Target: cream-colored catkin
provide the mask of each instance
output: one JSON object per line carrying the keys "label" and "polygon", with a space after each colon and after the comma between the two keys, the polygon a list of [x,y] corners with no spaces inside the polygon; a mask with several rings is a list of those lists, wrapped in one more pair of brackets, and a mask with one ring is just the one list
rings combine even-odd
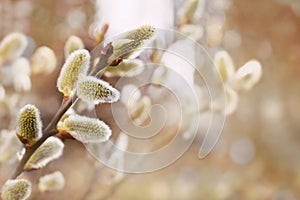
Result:
{"label": "cream-colored catkin", "polygon": [[6,181],[1,190],[1,198],[4,200],[24,200],[28,199],[30,195],[32,190],[32,186],[31,182],[25,179],[11,179]]}
{"label": "cream-colored catkin", "polygon": [[109,57],[108,62],[109,63],[114,63],[112,62],[119,59],[123,59],[128,57],[144,44],[144,41],[149,39],[154,36],[155,28],[152,26],[148,25],[144,25],[137,29],[131,31],[127,33],[125,37],[121,39],[114,42],[113,43],[113,54]]}
{"label": "cream-colored catkin", "polygon": [[50,162],[58,158],[63,154],[64,144],[61,140],[53,136],[51,137],[50,137],[33,153],[25,165],[24,169],[27,170],[35,169],[39,169],[43,167]]}
{"label": "cream-colored catkin", "polygon": [[5,62],[9,62],[14,60],[22,55],[28,44],[28,43],[27,39],[25,35],[21,33],[15,32],[16,33],[11,33],[4,37],[0,44],[0,63]]}
{"label": "cream-colored catkin", "polygon": [[76,115],[72,115],[65,119],[64,122],[58,127],[58,130],[63,131],[67,131],[71,135],[77,140],[83,143],[96,142],[104,142],[108,140],[112,133],[112,132],[109,126],[107,125],[102,121],[96,118],[92,118],[84,116]]}
{"label": "cream-colored catkin", "polygon": [[228,53],[227,51],[221,51],[217,52],[214,58],[214,64],[216,65],[217,71],[218,71],[223,82],[227,82],[232,77],[235,72],[235,70],[232,58],[231,57]]}
{"label": "cream-colored catkin", "polygon": [[95,77],[91,76],[86,76],[79,80],[77,86],[77,94],[79,98],[88,103],[92,103],[96,104],[103,103],[110,103],[115,102],[119,99],[120,95],[119,91],[111,86],[106,82]]}
{"label": "cream-colored catkin", "polygon": [[73,95],[75,88],[77,82],[80,75],[86,75],[88,71],[90,63],[90,55],[88,51],[84,49],[80,49],[75,51],[69,55],[61,70],[60,74],[57,80],[57,87],[59,91],[63,93],[65,97],[69,97]]}
{"label": "cream-colored catkin", "polygon": [[73,35],[69,37],[66,42],[64,48],[64,52],[66,59],[68,56],[69,55],[76,50],[83,49],[84,47],[83,41],[78,37],[74,35]]}
{"label": "cream-colored catkin", "polygon": [[150,39],[154,34],[155,30],[155,28],[153,26],[149,25],[144,25],[138,28],[139,29],[133,30],[128,32],[125,38],[128,39],[138,41],[142,41]]}
{"label": "cream-colored catkin", "polygon": [[32,72],[35,74],[48,74],[52,73],[55,69],[57,64],[57,59],[55,54],[53,50],[46,46],[42,46],[38,48],[37,48],[32,56],[30,60],[30,63],[32,68]]}
{"label": "cream-colored catkin", "polygon": [[48,191],[58,191],[63,189],[65,185],[65,179],[63,175],[60,171],[55,171],[55,172],[48,174],[45,175],[40,178],[38,183],[38,187],[39,191],[43,192]]}
{"label": "cream-colored catkin", "polygon": [[26,104],[20,111],[17,118],[17,135],[21,141],[23,143],[29,146],[31,146],[37,142],[42,136],[42,122],[40,118],[40,112],[34,105]]}

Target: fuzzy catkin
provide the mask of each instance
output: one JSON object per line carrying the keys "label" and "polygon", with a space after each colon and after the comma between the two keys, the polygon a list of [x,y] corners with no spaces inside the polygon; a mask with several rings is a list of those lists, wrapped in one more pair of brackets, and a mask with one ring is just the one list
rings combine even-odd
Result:
{"label": "fuzzy catkin", "polygon": [[42,136],[42,123],[40,117],[40,113],[38,109],[33,105],[28,104],[23,107],[20,111],[18,115],[17,122],[18,125],[17,130],[17,134],[21,142],[30,146],[36,143]]}
{"label": "fuzzy catkin", "polygon": [[84,143],[93,142],[104,142],[108,140],[112,133],[110,127],[100,120],[95,118],[91,118],[84,116],[76,115],[72,115],[66,119],[63,123],[62,127],[58,128],[59,129],[64,129],[62,130],[67,131],[76,139]]}
{"label": "fuzzy catkin", "polygon": [[127,33],[126,37],[124,38],[133,40],[137,41],[140,41],[150,39],[154,34],[155,30],[153,26],[147,25],[143,25],[145,26],[142,26],[135,30],[133,30]]}
{"label": "fuzzy catkin", "polygon": [[34,152],[27,162],[24,168],[26,170],[36,169],[40,169],[53,160],[57,159],[58,158],[62,155],[64,147],[64,143],[59,139],[55,137],[51,136],[53,137],[50,137]]}
{"label": "fuzzy catkin", "polygon": [[90,62],[90,55],[88,51],[84,49],[80,49],[75,51],[69,55],[61,70],[60,74],[57,80],[57,87],[59,91],[63,93],[65,97],[70,97],[73,93],[78,79],[80,75],[86,75],[88,71]]}
{"label": "fuzzy catkin", "polygon": [[77,88],[77,93],[78,97],[84,101],[89,103],[91,102],[96,104],[101,103],[106,103],[104,102],[110,103],[115,102],[119,99],[120,95],[119,91],[114,88],[104,81],[91,76],[87,76],[78,81]]}
{"label": "fuzzy catkin", "polygon": [[128,57],[135,51],[143,45],[145,40],[147,40],[153,37],[155,30],[153,26],[146,25],[134,30],[133,30],[128,33],[127,33],[125,37],[119,41],[114,42],[113,45],[114,48],[113,53],[108,60],[108,63],[112,63],[114,61],[119,59],[123,59]]}
{"label": "fuzzy catkin", "polygon": [[28,199],[28,198],[30,195],[32,190],[32,186],[31,182],[25,179],[18,179],[14,180],[7,180],[3,187],[2,186],[1,197],[4,200],[23,200]]}

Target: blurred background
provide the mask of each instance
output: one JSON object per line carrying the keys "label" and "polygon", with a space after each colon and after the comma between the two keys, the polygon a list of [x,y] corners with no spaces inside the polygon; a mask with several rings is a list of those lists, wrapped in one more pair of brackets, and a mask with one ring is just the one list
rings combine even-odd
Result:
{"label": "blurred background", "polygon": [[[138,175],[116,173],[96,162],[86,151],[83,145],[75,141],[67,141],[63,156],[49,165],[43,172],[37,171],[22,174],[33,181],[38,174],[58,170],[62,171],[66,179],[65,189],[56,192],[40,193],[35,189],[32,199],[171,199],[207,199],[250,200],[254,199],[291,200],[300,199],[300,117],[299,113],[300,91],[300,0],[208,0],[203,4],[197,3],[204,8],[195,10],[201,17],[185,19],[181,14],[186,5],[191,5],[194,1],[177,0],[170,6],[175,15],[158,16],[157,23],[162,27],[178,29],[184,24],[190,23],[202,28],[203,32],[197,33],[205,35],[199,41],[212,50],[225,49],[231,55],[236,67],[241,66],[250,59],[255,58],[261,62],[263,70],[262,80],[249,92],[241,94],[239,104],[235,113],[227,117],[221,138],[211,154],[203,160],[198,159],[198,146],[194,145],[178,160],[170,166],[156,172]],[[105,13],[112,13],[106,20],[112,22],[111,26],[116,26],[119,10],[134,9],[136,2],[128,0],[119,5],[107,6],[106,10],[99,14],[97,9],[103,5],[103,1],[81,0],[42,1],[34,0],[0,0],[0,38],[11,32],[20,31],[31,37],[38,46],[45,45],[53,49],[58,59],[57,69],[50,75],[35,75],[31,76],[32,86],[30,91],[21,94],[20,105],[30,102],[36,105],[40,110],[45,124],[49,121],[59,106],[61,97],[56,88],[56,78],[64,61],[64,43],[70,35],[76,35],[82,39],[86,48],[91,50],[94,44],[92,28],[102,23],[101,16]],[[0,164],[0,186],[4,183],[15,164]],[[7,126],[9,118],[2,118],[0,128],[12,128]],[[146,15],[151,17],[152,13],[149,9]],[[134,18],[128,27],[136,23]],[[115,29],[113,34],[122,30]],[[0,112],[6,111],[1,107]],[[153,4],[160,3],[153,0]]]}

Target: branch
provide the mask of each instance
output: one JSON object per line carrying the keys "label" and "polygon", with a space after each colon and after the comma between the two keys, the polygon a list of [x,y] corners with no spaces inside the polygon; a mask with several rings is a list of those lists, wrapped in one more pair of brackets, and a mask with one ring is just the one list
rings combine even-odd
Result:
{"label": "branch", "polygon": [[31,156],[36,150],[39,147],[46,141],[46,139],[57,134],[58,132],[56,129],[56,125],[60,119],[69,108],[71,107],[72,103],[72,99],[67,99],[69,100],[63,100],[63,101],[60,107],[57,112],[54,116],[51,121],[48,125],[43,131],[44,133],[41,139],[35,144],[31,147],[26,147],[26,151],[24,155],[18,165],[12,177],[14,179],[18,177],[24,170],[24,167],[28,160]]}
{"label": "branch", "polygon": [[[108,63],[108,59],[113,53],[113,49],[112,42],[109,42],[100,52],[100,59],[99,61],[94,68],[90,74],[92,76],[97,76],[99,72],[107,67],[110,63]],[[92,49],[92,54],[94,54],[96,50],[97,52],[97,47],[95,47],[93,51]]]}
{"label": "branch", "polygon": [[[11,178],[14,179],[18,177],[24,170],[24,167],[28,160],[36,150],[39,147],[50,137],[55,135],[59,132],[56,128],[57,123],[58,123],[61,118],[70,107],[78,100],[78,96],[74,96],[74,98],[64,99],[63,100],[60,107],[50,122],[47,126],[43,131],[43,135],[41,139],[35,144],[31,147],[26,147],[26,151],[24,155],[16,168],[16,169]],[[98,74],[100,70],[104,69],[108,64],[108,58],[112,55],[113,51],[113,47],[111,43],[107,45],[101,50],[100,55],[100,59],[94,69],[90,74],[90,75],[94,76]],[[93,48],[96,49],[97,47]]]}

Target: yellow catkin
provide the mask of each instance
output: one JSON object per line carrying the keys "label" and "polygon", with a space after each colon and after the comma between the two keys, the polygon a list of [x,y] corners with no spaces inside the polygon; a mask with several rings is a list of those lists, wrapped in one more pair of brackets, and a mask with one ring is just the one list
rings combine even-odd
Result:
{"label": "yellow catkin", "polygon": [[78,97],[84,101],[89,103],[91,102],[95,104],[103,103],[107,102],[108,103],[116,102],[119,99],[120,95],[119,91],[114,88],[104,81],[91,76],[87,76],[78,81],[77,88],[77,93]]}
{"label": "yellow catkin", "polygon": [[64,144],[61,140],[57,138],[52,136],[53,137],[50,137],[34,152],[27,162],[24,168],[25,170],[38,169],[42,168],[43,167],[50,162],[58,158],[62,155],[64,147]]}
{"label": "yellow catkin", "polygon": [[25,179],[19,179],[15,180],[7,180],[3,187],[2,186],[1,197],[4,200],[23,200],[28,199],[28,198],[30,195],[32,190],[32,186],[31,182]]}
{"label": "yellow catkin", "polygon": [[58,127],[58,130],[62,131],[66,131],[68,132],[77,140],[84,143],[93,142],[104,142],[108,140],[112,133],[110,127],[107,125],[102,121],[96,118],[91,118],[84,116],[76,115],[72,115],[66,119],[60,127]]}
{"label": "yellow catkin", "polygon": [[30,146],[36,143],[42,136],[42,122],[41,122],[39,110],[33,105],[28,104],[23,107],[20,111],[18,115],[17,122],[17,134],[20,140],[25,144]]}
{"label": "yellow catkin", "polygon": [[74,92],[75,87],[78,79],[80,75],[86,75],[88,71],[90,62],[90,55],[88,51],[84,49],[80,49],[75,51],[69,55],[65,63],[62,68],[59,76],[57,80],[57,87],[59,91],[63,93],[65,97],[70,97]]}
{"label": "yellow catkin", "polygon": [[108,63],[112,63],[112,62],[117,60],[126,58],[143,45],[145,40],[147,40],[154,36],[155,29],[153,26],[145,25],[137,29],[131,31],[126,34],[124,38],[121,39],[114,42],[113,45],[114,48],[113,53],[108,60]]}

